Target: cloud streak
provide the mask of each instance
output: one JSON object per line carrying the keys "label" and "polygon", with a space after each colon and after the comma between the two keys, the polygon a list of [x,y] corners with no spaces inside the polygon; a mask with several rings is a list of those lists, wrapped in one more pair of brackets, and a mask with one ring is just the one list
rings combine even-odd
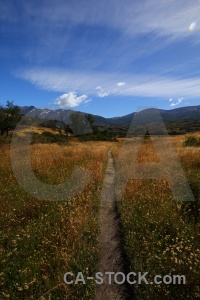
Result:
{"label": "cloud streak", "polygon": [[[126,52],[126,47],[131,50],[132,60],[139,55],[146,55],[166,46],[175,41],[190,38],[190,42],[195,44],[199,43],[200,29],[200,2],[195,0],[185,1],[162,0],[158,1],[148,0],[138,1],[127,0],[125,5],[123,0],[113,0],[109,1],[105,0],[98,1],[92,0],[70,1],[58,0],[60,1],[46,0],[42,1],[39,6],[33,1],[18,1],[18,8],[17,10],[12,0],[7,0],[4,4],[1,2],[0,17],[2,24],[2,29],[6,34],[9,32],[20,34],[25,32],[29,37],[26,43],[27,48],[23,48],[23,52],[28,59],[33,61],[33,57],[41,62],[46,59],[50,60],[52,57],[63,56],[72,44],[79,44],[76,48],[76,60],[80,55],[79,49],[81,48],[83,52],[83,57],[92,48],[94,43],[93,36],[78,37],[76,41],[74,33],[78,26],[87,26],[87,31],[94,27],[99,30],[103,28],[105,32],[110,32],[105,37],[102,48],[101,54],[109,52],[110,44],[110,35],[112,31],[116,34],[115,41],[112,40],[113,46],[112,53],[119,57],[122,52]],[[143,44],[133,42],[138,38],[143,38]],[[130,59],[130,55],[126,54],[125,65]],[[78,43],[85,38],[82,45]],[[99,60],[100,61],[104,59],[103,55]]]}
{"label": "cloud streak", "polygon": [[107,97],[108,96],[110,92],[106,91],[100,86],[96,87],[97,92],[97,96],[101,98]]}
{"label": "cloud streak", "polygon": [[[155,75],[141,75],[136,75],[124,73],[124,74],[96,72],[71,72],[63,70],[43,69],[30,69],[32,70],[20,71],[17,76],[32,83],[38,87],[46,90],[67,93],[70,91],[75,91],[76,93],[98,97],[115,96],[120,95],[122,96],[168,98],[179,98],[180,94],[184,97],[195,98],[200,96],[200,78],[195,77],[191,78],[181,78],[167,77]],[[116,86],[116,82],[119,82],[118,78],[123,77],[126,83],[125,85]]]}
{"label": "cloud streak", "polygon": [[[134,2],[131,0],[127,0],[125,5],[123,0],[115,0],[109,1],[105,0],[97,1],[94,0],[70,1],[59,0],[61,1],[45,0],[40,4],[40,9],[32,1],[19,1],[19,10],[14,9],[13,0],[7,0],[6,5],[2,3],[0,14],[0,18],[12,22],[18,22],[23,19],[27,22],[28,26],[33,27],[37,29],[42,27],[46,24],[45,28],[57,27],[57,30],[64,27],[69,23],[74,27],[80,24],[97,25],[105,25],[113,28],[123,30],[126,34],[135,35],[154,31],[157,36],[169,35],[182,36],[188,35],[188,29],[191,23],[197,23],[200,18],[199,12],[200,4],[197,0],[183,1],[179,0],[175,1],[171,0],[165,1],[166,0],[155,1],[145,0],[141,2]],[[14,13],[14,21],[13,16],[10,12]],[[200,30],[197,25],[196,30]],[[35,21],[32,21],[34,15]]]}
{"label": "cloud streak", "polygon": [[[177,105],[181,103],[182,103],[182,102],[184,98],[178,98],[177,102],[173,102],[169,105],[171,106],[172,106],[172,107]],[[169,100],[170,102],[174,100],[172,99]]]}

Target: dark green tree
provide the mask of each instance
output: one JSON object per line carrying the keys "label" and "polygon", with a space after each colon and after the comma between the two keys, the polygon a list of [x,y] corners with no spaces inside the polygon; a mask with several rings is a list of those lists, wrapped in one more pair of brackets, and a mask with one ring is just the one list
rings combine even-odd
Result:
{"label": "dark green tree", "polygon": [[150,134],[148,130],[149,129],[147,129],[144,136],[145,139],[149,139],[150,138]]}
{"label": "dark green tree", "polygon": [[7,101],[6,106],[0,106],[0,131],[2,136],[5,132],[6,133],[8,137],[8,131],[14,130],[17,124],[20,120],[22,116],[22,115],[20,112],[20,108],[12,103],[14,102],[12,101]]}

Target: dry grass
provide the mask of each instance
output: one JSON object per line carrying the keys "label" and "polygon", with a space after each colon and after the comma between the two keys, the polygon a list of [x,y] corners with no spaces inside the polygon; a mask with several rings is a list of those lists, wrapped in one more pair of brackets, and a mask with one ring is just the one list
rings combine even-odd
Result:
{"label": "dry grass", "polygon": [[108,150],[112,143],[91,143],[82,144],[72,141],[68,146],[50,145],[40,144],[31,146],[32,165],[36,175],[46,183],[55,184],[65,181],[70,175],[75,164],[86,168],[92,171],[92,179],[86,188],[82,193],[67,201],[55,202],[39,200],[27,194],[18,184],[13,176],[10,163],[10,145],[1,145],[0,152],[1,159],[0,163],[1,219],[1,262],[0,285],[3,292],[0,299],[64,299],[68,294],[70,299],[91,299],[94,291],[94,284],[90,280],[87,285],[65,285],[63,281],[64,272],[70,271],[76,274],[80,271],[92,276],[94,272],[98,259],[97,247],[99,230],[97,220],[101,187],[106,163]]}
{"label": "dry grass", "polygon": [[[194,147],[187,148],[183,147],[184,136],[171,137],[172,142],[175,147],[177,153],[198,204],[193,207],[185,208],[180,209],[175,202],[166,180],[159,181],[148,179],[147,180],[137,179],[130,180],[127,185],[122,200],[118,202],[118,207],[121,218],[125,247],[129,262],[129,270],[136,272],[149,272],[148,279],[151,281],[155,275],[186,275],[186,285],[163,285],[150,284],[134,285],[134,290],[136,299],[199,299],[200,295],[199,268],[200,247],[199,234],[200,221],[199,216],[200,190],[200,150]],[[137,162],[156,162],[157,158],[150,140],[143,144],[138,154]],[[131,166],[131,154],[133,143],[125,151],[123,156],[125,167],[127,159],[130,159],[128,166]],[[121,183],[123,172],[116,178],[116,188]],[[116,157],[120,151],[116,149],[114,153]],[[163,148],[163,153],[168,150]],[[123,159],[121,165],[123,169]],[[124,172],[129,172],[125,168]]]}
{"label": "dry grass", "polygon": [[17,136],[21,137],[22,138],[26,138],[27,134],[36,133],[40,134],[40,135],[44,132],[49,132],[55,134],[59,134],[57,130],[45,127],[34,127],[28,126],[24,126],[19,130],[17,132]]}
{"label": "dry grass", "polygon": [[[97,223],[102,182],[106,165],[108,149],[112,149],[116,162],[124,140],[120,138],[119,143],[95,142],[79,143],[74,139],[69,145],[45,144],[31,145],[32,165],[36,176],[44,182],[51,184],[63,183],[70,175],[75,165],[81,166],[92,171],[92,179],[85,190],[80,194],[65,202],[59,202],[41,201],[27,194],[18,184],[12,173],[10,162],[10,144],[0,144],[0,173],[1,229],[2,241],[0,246],[1,256],[0,286],[3,291],[2,299],[66,299],[93,299],[94,285],[93,281],[87,281],[87,285],[64,285],[63,276],[65,272],[70,271],[76,274],[80,270],[89,276],[93,276],[98,262],[98,240],[99,228]],[[200,248],[199,235],[199,223],[198,206],[180,209],[175,202],[166,180],[159,181],[133,179],[128,182],[122,201],[118,202],[118,207],[121,218],[125,250],[129,260],[130,271],[141,272],[149,272],[149,279],[158,274],[165,275],[175,274],[186,275],[187,285],[134,285],[134,291],[137,299],[196,299],[200,298],[199,265]],[[196,203],[200,203],[200,148],[182,146],[186,136],[178,136],[171,139],[196,199]],[[137,163],[159,162],[150,139],[142,145],[136,160]],[[129,161],[128,169],[132,165],[131,146],[123,156],[125,167]],[[119,183],[124,173],[120,173],[116,179],[116,188]]]}

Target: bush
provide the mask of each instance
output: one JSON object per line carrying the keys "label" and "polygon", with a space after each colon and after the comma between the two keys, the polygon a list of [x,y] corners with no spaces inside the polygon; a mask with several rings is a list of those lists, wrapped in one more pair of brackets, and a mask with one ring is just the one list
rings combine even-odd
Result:
{"label": "bush", "polygon": [[95,134],[93,133],[89,133],[81,136],[77,139],[81,142],[90,141],[112,141],[116,142],[117,141],[116,137],[114,137],[112,133],[103,132],[99,132]]}
{"label": "bush", "polygon": [[184,142],[184,146],[200,146],[200,138],[197,138],[193,136],[190,136],[186,138]]}
{"label": "bush", "polygon": [[33,133],[32,138],[32,144],[35,143],[56,143],[63,144],[68,143],[68,137],[64,135],[60,134],[54,134],[50,132],[42,132],[42,134],[41,135],[37,133]]}

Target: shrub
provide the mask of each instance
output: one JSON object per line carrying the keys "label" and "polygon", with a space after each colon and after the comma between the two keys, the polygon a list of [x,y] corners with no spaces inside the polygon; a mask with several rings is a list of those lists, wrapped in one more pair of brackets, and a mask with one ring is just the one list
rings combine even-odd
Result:
{"label": "shrub", "polygon": [[90,141],[117,141],[117,139],[112,135],[114,134],[102,132],[99,132],[95,134],[93,133],[89,133],[81,136],[77,139],[81,142]]}
{"label": "shrub", "polygon": [[190,136],[186,138],[184,142],[184,145],[187,146],[200,146],[200,138],[197,138],[193,136]]}
{"label": "shrub", "polygon": [[57,143],[59,144],[68,143],[68,137],[64,135],[60,134],[54,134],[50,132],[42,132],[42,134],[41,135],[37,133],[33,133],[32,138],[32,144],[35,143]]}

